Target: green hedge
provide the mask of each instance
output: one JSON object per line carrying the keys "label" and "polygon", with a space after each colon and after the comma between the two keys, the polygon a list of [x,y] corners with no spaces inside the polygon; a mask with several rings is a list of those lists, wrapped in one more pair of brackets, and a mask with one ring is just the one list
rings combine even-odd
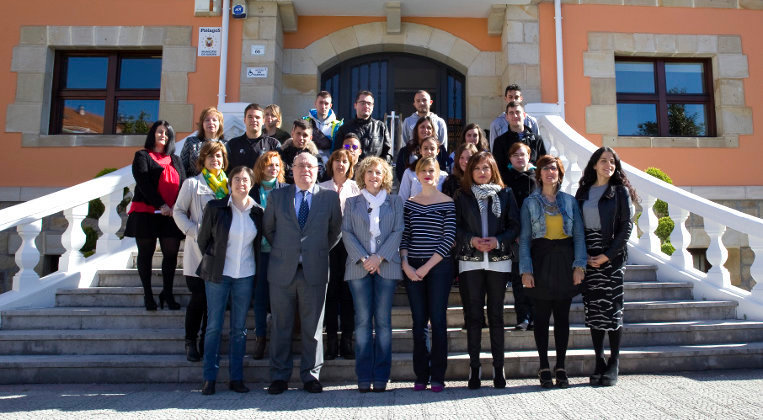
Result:
{"label": "green hedge", "polygon": [[[669,217],[668,204],[664,201],[658,199],[653,207],[653,211],[658,218],[658,225],[654,233],[660,238],[662,252],[668,255],[672,255],[675,250],[669,240],[670,235],[675,227],[674,221]],[[673,183],[672,179],[664,172],[658,168],[654,167],[649,167],[644,171],[648,174],[672,185]]]}

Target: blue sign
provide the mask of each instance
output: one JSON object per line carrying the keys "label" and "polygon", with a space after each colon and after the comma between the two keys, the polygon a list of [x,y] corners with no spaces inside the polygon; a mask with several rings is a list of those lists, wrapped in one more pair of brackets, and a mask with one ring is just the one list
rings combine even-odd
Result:
{"label": "blue sign", "polygon": [[245,18],[246,16],[243,5],[239,4],[234,6],[232,10],[233,16],[235,18]]}

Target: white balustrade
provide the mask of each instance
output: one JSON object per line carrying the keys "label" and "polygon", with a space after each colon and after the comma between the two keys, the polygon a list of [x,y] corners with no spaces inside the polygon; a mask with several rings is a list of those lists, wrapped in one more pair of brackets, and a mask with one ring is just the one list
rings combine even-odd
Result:
{"label": "white balustrade", "polygon": [[105,208],[104,214],[99,218],[98,225],[103,235],[98,240],[96,246],[97,252],[109,253],[117,249],[120,244],[120,239],[116,234],[121,227],[122,220],[117,210],[117,206],[123,200],[123,193],[122,189],[118,189],[101,198]]}
{"label": "white balustrade", "polygon": [[34,269],[40,259],[40,254],[35,242],[42,229],[42,220],[38,219],[29,223],[17,225],[17,231],[22,241],[21,245],[15,254],[15,261],[20,270],[14,275],[12,289],[15,291],[21,291],[36,286],[39,281],[39,276]]}
{"label": "white balustrade", "polygon": [[750,274],[756,282],[751,291],[753,297],[763,304],[763,236],[749,234],[748,237],[749,245],[754,254],[754,259],[750,267]]}
{"label": "white balustrade", "polygon": [[642,198],[641,202],[642,208],[642,212],[638,220],[638,227],[642,230],[642,234],[639,240],[639,245],[643,248],[652,252],[658,252],[661,250],[660,241],[654,232],[658,224],[658,219],[653,210],[653,207],[657,199],[650,195],[645,194]]}
{"label": "white balustrade", "polygon": [[80,250],[86,242],[86,236],[81,225],[82,221],[87,217],[88,211],[88,204],[83,204],[69,209],[64,210],[64,215],[68,223],[67,227],[61,238],[62,244],[66,251],[61,257],[59,261],[59,268],[63,271],[71,271],[84,262],[84,258]]}
{"label": "white balustrade", "polygon": [[728,257],[728,252],[722,241],[722,237],[726,230],[726,226],[706,218],[704,221],[705,230],[710,238],[710,243],[706,253],[707,260],[712,266],[708,273],[708,280],[718,286],[724,288],[731,285],[730,274],[724,265]]}
{"label": "white balustrade", "polygon": [[681,208],[674,204],[669,204],[669,216],[674,222],[675,226],[669,238],[672,245],[674,246],[675,250],[671,256],[671,263],[678,267],[689,269],[693,267],[693,259],[687,248],[691,240],[690,234],[685,225],[690,213],[686,210]]}
{"label": "white balustrade", "polygon": [[[579,156],[571,150],[570,152],[566,154],[568,157],[568,162],[566,168],[565,178],[569,180],[568,192],[574,196],[579,186],[579,181],[582,175],[583,170],[579,164]],[[586,161],[582,162],[585,166],[587,163],[587,158]]]}

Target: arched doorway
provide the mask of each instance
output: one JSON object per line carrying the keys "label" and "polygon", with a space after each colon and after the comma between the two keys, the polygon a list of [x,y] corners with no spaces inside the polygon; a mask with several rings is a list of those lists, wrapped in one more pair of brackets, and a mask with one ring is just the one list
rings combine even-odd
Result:
{"label": "arched doorway", "polygon": [[434,101],[432,111],[445,119],[448,125],[449,145],[455,145],[455,138],[459,135],[465,123],[465,106],[464,75],[451,67],[427,57],[405,53],[374,53],[349,59],[330,68],[321,75],[321,88],[331,93],[335,103],[334,108],[341,118],[355,118],[353,104],[356,93],[361,90],[368,90],[374,93],[376,103],[372,117],[381,120],[389,117],[392,111],[401,118],[396,118],[397,124],[414,112],[413,99],[415,92],[421,89],[427,90]]}

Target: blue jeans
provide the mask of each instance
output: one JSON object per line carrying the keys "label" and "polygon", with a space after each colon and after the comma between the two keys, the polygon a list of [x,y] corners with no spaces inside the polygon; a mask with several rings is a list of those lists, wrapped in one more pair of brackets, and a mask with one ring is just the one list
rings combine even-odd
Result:
{"label": "blue jeans", "polygon": [[206,280],[206,290],[208,317],[208,321],[205,341],[203,375],[205,381],[215,381],[219,368],[219,351],[222,327],[227,303],[230,295],[231,301],[229,342],[230,340],[230,349],[229,353],[230,363],[229,377],[231,381],[243,379],[243,360],[246,344],[246,318],[251,299],[254,280],[253,276],[241,278],[233,278],[226,276],[222,276],[219,283]]}
{"label": "blue jeans", "polygon": [[267,280],[267,271],[269,263],[269,253],[262,252],[260,257],[256,271],[257,280],[254,288],[253,299],[253,308],[255,324],[255,335],[258,337],[265,337],[267,330],[267,316],[269,304],[269,284]]}
{"label": "blue jeans", "polygon": [[385,387],[389,379],[391,370],[391,309],[394,292],[397,284],[397,280],[384,278],[377,274],[370,274],[362,278],[347,281],[352,294],[355,311],[355,341],[356,371],[359,386],[367,387],[372,384],[376,387]]}
{"label": "blue jeans", "polygon": [[[414,345],[413,360],[416,383],[426,384],[431,378],[432,384],[444,384],[445,372],[447,368],[447,323],[446,316],[448,300],[453,277],[453,259],[445,258],[430,270],[422,281],[413,281],[406,279],[405,284],[410,304],[413,323],[413,335]],[[426,263],[427,259],[409,258],[409,264],[416,269]],[[428,336],[427,325],[428,320],[431,325],[432,332],[431,351],[427,347]]]}

